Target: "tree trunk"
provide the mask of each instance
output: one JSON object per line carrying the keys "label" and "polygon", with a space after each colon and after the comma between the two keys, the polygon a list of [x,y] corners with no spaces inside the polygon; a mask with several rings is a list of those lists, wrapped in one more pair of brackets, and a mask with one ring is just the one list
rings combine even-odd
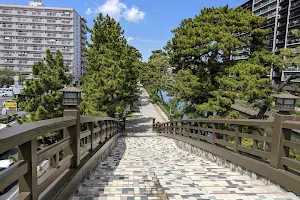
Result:
{"label": "tree trunk", "polygon": [[267,110],[269,109],[269,105],[268,107],[265,103],[260,109],[260,110],[256,117],[258,119],[263,119]]}
{"label": "tree trunk", "polygon": [[164,103],[164,98],[162,94],[162,91],[160,89],[159,92],[160,97]]}

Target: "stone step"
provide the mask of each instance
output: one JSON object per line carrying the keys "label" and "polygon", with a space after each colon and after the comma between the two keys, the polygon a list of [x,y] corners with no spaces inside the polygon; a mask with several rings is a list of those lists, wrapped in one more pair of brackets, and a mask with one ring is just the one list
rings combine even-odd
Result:
{"label": "stone step", "polygon": [[124,195],[112,195],[114,194],[107,195],[94,195],[82,194],[78,195],[74,194],[70,199],[75,200],[161,200],[166,199],[159,196],[155,196],[139,195],[128,195],[130,194]]}
{"label": "stone step", "polygon": [[138,180],[142,179],[143,180],[156,181],[158,180],[156,176],[154,175],[148,175],[144,174],[138,175],[118,175],[120,174],[112,175],[108,175],[98,174],[95,172],[88,177],[89,180],[99,180],[97,181],[106,180],[111,180],[109,181],[116,180],[120,181],[124,180],[128,181],[129,180]]}
{"label": "stone step", "polygon": [[112,181],[106,180],[108,181],[93,179],[95,180],[85,180],[82,184],[82,186],[88,186],[93,187],[97,186],[98,187],[110,185],[108,186],[117,186],[128,187],[132,186],[149,187],[153,187],[157,184],[151,180],[120,180]]}
{"label": "stone step", "polygon": [[159,194],[162,195],[164,194],[162,189],[158,189],[154,187],[118,187],[108,186],[96,187],[92,187],[80,186],[77,191],[77,194],[81,194],[98,195],[110,195],[108,194],[117,195],[140,195],[155,196]]}

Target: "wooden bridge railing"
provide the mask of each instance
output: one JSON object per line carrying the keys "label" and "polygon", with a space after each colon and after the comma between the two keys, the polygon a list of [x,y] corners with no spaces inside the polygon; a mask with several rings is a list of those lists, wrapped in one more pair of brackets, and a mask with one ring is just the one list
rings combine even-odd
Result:
{"label": "wooden bridge railing", "polygon": [[294,121],[292,116],[287,116],[276,114],[274,121],[269,120],[233,119],[201,119],[179,120],[171,121],[160,124],[154,124],[154,128],[161,135],[169,137],[187,142],[224,159],[243,167],[268,179],[300,195],[300,161],[294,158],[296,152],[300,153],[300,136],[298,132],[293,134],[293,130],[300,130],[300,121]]}
{"label": "wooden bridge railing", "polygon": [[[71,169],[75,169],[80,165],[82,160],[89,154],[96,150],[112,137],[123,130],[123,123],[113,118],[105,117],[97,117],[81,116],[79,121],[76,117],[69,116],[60,118],[53,119],[35,122],[22,125],[18,125],[11,128],[0,131],[0,154],[18,146],[18,161],[6,170],[0,172],[0,191],[1,191],[16,181],[19,181],[19,199],[27,199],[36,200],[42,196],[46,199],[52,199],[53,195],[48,197],[46,192],[51,190],[51,184],[59,180],[63,180],[62,174]],[[57,142],[38,151],[38,142],[37,138],[51,132],[64,130],[64,138]],[[49,160],[52,166],[42,176],[37,177],[38,164],[45,160]],[[84,130],[82,132],[80,128]]]}

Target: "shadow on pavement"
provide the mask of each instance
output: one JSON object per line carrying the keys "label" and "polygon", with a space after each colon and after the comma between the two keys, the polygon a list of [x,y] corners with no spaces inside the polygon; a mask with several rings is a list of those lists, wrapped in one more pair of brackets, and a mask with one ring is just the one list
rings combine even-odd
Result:
{"label": "shadow on pavement", "polygon": [[141,96],[140,99],[140,106],[145,106],[151,104],[149,103],[153,103],[152,102],[149,97],[143,96]]}
{"label": "shadow on pavement", "polygon": [[126,127],[125,134],[128,136],[133,136],[133,135],[137,136],[137,133],[139,136],[148,135],[146,134],[152,132],[152,124],[153,118],[151,117],[139,117],[141,118],[132,119],[128,119],[126,122]]}

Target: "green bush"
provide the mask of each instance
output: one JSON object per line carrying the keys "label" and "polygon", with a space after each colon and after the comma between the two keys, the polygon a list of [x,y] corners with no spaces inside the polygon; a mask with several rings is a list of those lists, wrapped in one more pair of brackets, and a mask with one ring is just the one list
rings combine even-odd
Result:
{"label": "green bush", "polygon": [[296,107],[300,107],[300,101],[297,101],[296,103]]}

